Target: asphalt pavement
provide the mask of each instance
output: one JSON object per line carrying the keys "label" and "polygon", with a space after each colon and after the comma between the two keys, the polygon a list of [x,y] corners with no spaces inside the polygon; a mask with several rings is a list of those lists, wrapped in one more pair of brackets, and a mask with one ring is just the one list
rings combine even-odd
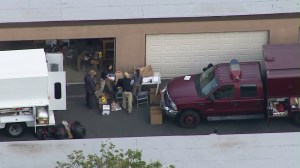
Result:
{"label": "asphalt pavement", "polygon": [[[218,132],[218,134],[241,134],[264,133],[296,132],[300,129],[289,119],[275,119],[269,120],[261,119],[226,121],[203,121],[196,129],[187,129],[179,127],[175,120],[164,116],[162,125],[150,125],[150,105],[142,104],[137,109],[134,103],[133,113],[129,114],[124,111],[111,112],[110,116],[102,116],[98,109],[94,109],[90,110],[85,107],[84,90],[83,85],[69,85],[67,88],[68,99],[67,97],[67,111],[60,111],[55,113],[58,124],[62,120],[66,120],[70,122],[77,120],[83,124],[87,131],[87,135],[86,138],[105,138],[128,137],[166,136],[185,135],[207,135],[212,133],[215,128]],[[166,81],[165,81],[160,85],[161,89]],[[148,90],[148,87],[143,87],[143,90]]]}
{"label": "asphalt pavement", "polygon": [[[267,120],[261,119],[226,121],[203,121],[196,129],[186,129],[179,127],[173,119],[163,117],[163,125],[150,125],[150,106],[143,104],[138,108],[134,107],[131,115],[124,111],[111,112],[109,116],[102,116],[99,109],[87,109],[85,105],[85,95],[83,85],[67,85],[67,111],[55,111],[56,121],[58,125],[63,119],[69,122],[78,121],[86,128],[87,134],[85,139],[69,140],[52,140],[40,141],[35,137],[33,128],[28,128],[26,132],[22,137],[16,138],[5,136],[3,129],[1,132],[4,136],[0,136],[1,148],[3,155],[1,162],[3,167],[25,167],[55,167],[56,161],[67,161],[67,155],[77,148],[89,154],[98,153],[101,143],[112,142],[120,149],[138,149],[143,151],[143,160],[148,161],[159,160],[165,165],[173,164],[179,168],[198,168],[200,164],[208,168],[213,168],[222,167],[226,168],[253,167],[263,168],[271,165],[275,168],[284,167],[294,167],[298,165],[299,151],[299,128],[289,119],[277,119]],[[211,134],[216,128],[218,135]],[[13,161],[12,158],[18,158],[17,162]],[[265,133],[275,133],[273,134],[263,134]],[[36,158],[33,163],[32,158]]]}
{"label": "asphalt pavement", "polygon": [[[111,112],[111,114],[107,116],[102,116],[99,109],[87,109],[85,105],[85,94],[84,87],[81,83],[76,85],[67,85],[67,110],[63,111],[56,111],[55,114],[57,124],[64,120],[69,122],[78,121],[86,128],[87,133],[86,138],[107,138],[130,137],[164,136],[189,135],[207,135],[212,133],[215,128],[218,132],[218,134],[243,134],[266,133],[298,132],[299,132],[299,128],[288,118],[284,119],[280,118],[267,120],[263,119],[220,121],[203,121],[196,129],[187,129],[179,127],[175,120],[164,116],[162,125],[150,125],[150,105],[142,104],[137,109],[134,103],[133,108],[133,112],[130,114],[124,111]],[[12,138],[5,135],[3,130],[0,131],[4,136],[0,136],[0,141],[18,141],[37,140],[34,134],[34,129],[29,128],[22,137],[16,138]],[[145,87],[142,89],[146,90],[150,88]],[[159,87],[163,87],[163,84]]]}

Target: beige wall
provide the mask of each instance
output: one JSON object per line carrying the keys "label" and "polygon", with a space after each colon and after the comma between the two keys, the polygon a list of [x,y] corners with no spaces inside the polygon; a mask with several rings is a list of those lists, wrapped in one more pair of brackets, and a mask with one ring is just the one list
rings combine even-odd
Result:
{"label": "beige wall", "polygon": [[213,21],[184,21],[153,23],[126,23],[123,21],[119,23],[109,24],[95,24],[91,25],[87,24],[83,25],[42,26],[26,27],[9,26],[0,28],[0,41],[34,40],[53,39],[97,38],[114,37],[116,38],[116,68],[122,70],[131,70],[134,65],[141,66],[145,64],[145,38],[146,34],[182,33],[220,32],[247,31],[253,31],[268,30],[270,35],[269,38],[269,43],[273,44],[286,43],[298,43],[300,22],[298,18],[289,18],[287,19],[272,19],[250,20]]}

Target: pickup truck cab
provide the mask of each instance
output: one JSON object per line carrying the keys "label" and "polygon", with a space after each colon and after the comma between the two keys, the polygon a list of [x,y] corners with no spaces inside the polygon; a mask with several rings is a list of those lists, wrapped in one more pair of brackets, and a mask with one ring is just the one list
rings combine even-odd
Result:
{"label": "pickup truck cab", "polygon": [[177,77],[170,81],[162,92],[162,98],[161,107],[167,115],[178,117],[179,123],[181,126],[189,128],[196,127],[200,121],[200,118],[217,117],[222,117],[231,118],[238,117],[242,115],[252,115],[263,114],[264,110],[264,95],[263,86],[261,78],[260,63],[258,62],[249,62],[245,63],[240,63],[239,66],[242,73],[238,74],[234,74],[234,71],[230,72],[230,63],[224,63],[213,66],[201,73],[188,76]]}
{"label": "pickup truck cab", "polygon": [[202,73],[185,76],[177,77],[169,81],[161,93],[161,101],[160,106],[166,115],[176,117],[179,123],[182,127],[191,128],[196,127],[199,123],[201,119],[215,120],[226,119],[237,119],[283,117],[293,117],[296,124],[300,125],[300,59],[300,44],[292,44],[288,45],[264,45],[264,68],[262,72],[260,62],[239,62],[234,59],[227,63],[223,63],[213,66],[212,64],[203,69]]}
{"label": "pickup truck cab", "polygon": [[267,118],[290,117],[294,118],[294,122],[300,126],[300,44],[269,44],[263,46],[264,66],[260,66],[260,62],[239,62],[234,59],[227,63],[218,64],[214,66],[210,63],[201,73],[191,75],[178,77],[169,81],[161,93],[161,108],[166,115],[176,117],[180,125],[187,128],[193,128],[197,126],[201,119],[230,119]]}

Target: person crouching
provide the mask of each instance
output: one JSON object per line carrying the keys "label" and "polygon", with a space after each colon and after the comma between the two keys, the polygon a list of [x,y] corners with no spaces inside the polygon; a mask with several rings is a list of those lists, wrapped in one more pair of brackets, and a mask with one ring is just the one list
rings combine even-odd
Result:
{"label": "person crouching", "polygon": [[120,79],[119,79],[118,83],[121,88],[122,86],[123,91],[122,98],[122,108],[126,110],[127,108],[127,112],[130,113],[132,112],[132,100],[133,98],[131,90],[131,79],[128,73],[126,72],[124,72],[124,78]]}

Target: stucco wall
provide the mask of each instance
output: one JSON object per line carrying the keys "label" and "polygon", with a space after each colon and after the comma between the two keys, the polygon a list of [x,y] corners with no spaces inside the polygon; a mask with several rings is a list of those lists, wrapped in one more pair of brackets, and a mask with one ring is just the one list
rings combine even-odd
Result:
{"label": "stucco wall", "polygon": [[[250,20],[228,21],[214,21],[196,22],[174,23],[159,23],[143,25],[136,25],[132,26],[128,25],[124,25],[123,34],[117,40],[117,58],[116,63],[118,68],[125,69],[129,69],[134,65],[145,65],[145,34],[152,34],[175,33],[190,33],[213,32],[222,32],[245,31],[252,31],[269,30],[269,44],[292,43],[298,43],[300,22],[299,23],[299,19],[270,19],[268,20]],[[122,59],[123,54],[126,55],[126,53],[131,56],[132,65],[127,65],[128,61],[126,58]]]}
{"label": "stucco wall", "polygon": [[50,0],[1,0],[0,5],[0,23],[29,22],[60,21],[93,20],[135,19],[158,18],[196,17],[225,16],[252,15],[290,13],[300,12],[300,4],[299,0],[226,0],[226,4],[223,0],[141,0]]}
{"label": "stucco wall", "polygon": [[116,37],[116,69],[129,70],[134,65],[140,66],[145,64],[145,38],[146,34],[180,33],[221,32],[244,31],[256,31],[265,30],[269,31],[269,43],[273,44],[284,43],[298,43],[300,22],[298,18],[290,18],[288,19],[272,19],[250,20],[213,21],[192,21],[172,22],[150,23],[121,23],[123,24],[88,25],[84,23],[80,23],[76,26],[54,26],[56,25],[41,27],[38,26],[34,27],[4,27],[0,28],[0,41],[23,40],[35,40],[54,39],[95,38]]}

